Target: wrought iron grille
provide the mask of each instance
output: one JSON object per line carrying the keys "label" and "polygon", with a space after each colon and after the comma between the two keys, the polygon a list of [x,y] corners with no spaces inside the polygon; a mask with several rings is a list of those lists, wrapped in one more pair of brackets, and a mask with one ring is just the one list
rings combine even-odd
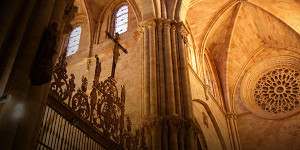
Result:
{"label": "wrought iron grille", "polygon": [[[75,76],[71,73],[69,80],[68,77],[66,67],[67,67],[66,56],[66,51],[59,58],[59,60],[55,67],[49,95],[56,100],[51,102],[56,104],[51,106],[65,106],[61,109],[66,109],[78,116],[79,121],[88,124],[85,127],[97,130],[98,134],[104,139],[106,137],[113,141],[117,146],[113,149],[131,149],[135,150],[140,149],[146,149],[144,132],[144,128],[136,130],[135,133],[131,133],[131,121],[129,117],[125,119],[124,115],[125,109],[125,86],[121,86],[121,93],[119,94],[114,78],[110,77],[104,81],[99,81],[101,70],[101,63],[96,55],[96,63],[95,74],[91,93],[87,94],[88,81],[86,77],[82,77],[82,86],[75,92],[76,86],[74,82]],[[52,148],[52,141],[42,142],[44,141],[42,136],[39,145],[41,147]],[[53,136],[59,135],[61,133],[51,130],[51,134],[53,131]],[[111,147],[111,143],[107,144],[104,144],[104,148]],[[57,126],[62,126],[66,124],[60,125],[59,122]],[[41,128],[40,137],[43,133]],[[76,138],[75,143],[78,138]],[[61,141],[57,143],[62,143]],[[51,146],[49,146],[49,142]]]}
{"label": "wrought iron grille", "polygon": [[81,130],[80,128],[76,127],[77,121],[73,120],[74,121],[69,121],[63,116],[55,110],[49,106],[47,106],[45,112],[40,130],[40,136],[39,134],[38,144],[36,149],[41,150],[69,150],[77,149],[82,150],[80,149],[91,150],[105,150],[105,148],[103,147],[96,141]]}

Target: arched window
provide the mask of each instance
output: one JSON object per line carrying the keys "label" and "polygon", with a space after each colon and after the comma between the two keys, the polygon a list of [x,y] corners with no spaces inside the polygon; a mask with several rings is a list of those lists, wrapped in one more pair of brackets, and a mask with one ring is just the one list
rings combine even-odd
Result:
{"label": "arched window", "polygon": [[81,34],[81,27],[79,26],[77,26],[70,34],[67,47],[67,56],[68,56],[72,55],[76,53],[79,47],[80,38]]}
{"label": "arched window", "polygon": [[122,6],[118,9],[118,10],[115,15],[115,25],[114,34],[117,33],[121,34],[127,31],[128,29],[128,5],[124,5]]}

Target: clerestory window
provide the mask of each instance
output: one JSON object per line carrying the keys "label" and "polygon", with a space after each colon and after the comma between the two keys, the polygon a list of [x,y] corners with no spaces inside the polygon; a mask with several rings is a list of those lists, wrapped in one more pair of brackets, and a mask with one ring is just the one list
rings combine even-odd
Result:
{"label": "clerestory window", "polygon": [[70,34],[67,47],[67,56],[68,56],[72,55],[76,53],[79,47],[80,38],[81,34],[81,27],[79,26],[77,26]]}
{"label": "clerestory window", "polygon": [[115,26],[114,34],[117,33],[121,34],[127,31],[128,29],[128,5],[124,5],[122,6],[118,9],[118,10],[115,15],[115,24],[114,28]]}

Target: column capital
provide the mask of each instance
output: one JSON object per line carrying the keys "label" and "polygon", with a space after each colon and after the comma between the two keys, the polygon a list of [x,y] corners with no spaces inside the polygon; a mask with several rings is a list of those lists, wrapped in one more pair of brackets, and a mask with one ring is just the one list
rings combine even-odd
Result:
{"label": "column capital", "polygon": [[226,114],[226,118],[236,120],[237,118],[237,114],[233,112],[229,112],[227,113]]}
{"label": "column capital", "polygon": [[189,30],[188,29],[184,24],[183,22],[178,22],[180,23],[176,23],[175,25],[178,31],[180,31],[182,35],[187,36],[189,34]]}
{"label": "column capital", "polygon": [[158,18],[160,19],[153,18],[150,18],[145,20],[144,20],[140,22],[140,25],[141,27],[146,26],[152,26],[154,25],[159,26],[163,25],[163,26],[167,25],[165,26],[171,26],[177,23],[176,22],[175,20],[167,19]]}
{"label": "column capital", "polygon": [[171,25],[171,31],[176,31],[176,25],[177,24],[173,23]]}
{"label": "column capital", "polygon": [[164,21],[163,19],[164,27],[166,27],[170,28],[172,24],[173,21],[170,19],[165,19]]}
{"label": "column capital", "polygon": [[140,22],[140,26],[143,27],[145,27],[151,25],[156,25],[156,19],[154,18],[151,18],[144,20]]}

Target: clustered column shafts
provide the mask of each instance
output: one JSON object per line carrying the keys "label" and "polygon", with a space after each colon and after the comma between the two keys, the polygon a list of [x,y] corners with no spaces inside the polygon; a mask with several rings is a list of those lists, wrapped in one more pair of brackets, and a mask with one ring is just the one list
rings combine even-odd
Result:
{"label": "clustered column shafts", "polygon": [[147,148],[156,150],[163,149],[182,150],[187,149],[192,150],[196,148],[196,137],[194,133],[198,131],[193,120],[191,100],[191,95],[188,71],[185,41],[184,40],[187,35],[187,30],[182,23],[178,23],[169,19],[149,19],[141,23],[142,33],[143,38],[142,42],[143,48],[143,103],[143,125],[147,128],[146,137]]}
{"label": "clustered column shafts", "polygon": [[[187,35],[187,31],[184,28],[182,23],[178,23],[176,26],[177,30],[178,48],[178,57],[179,61],[178,70],[180,70],[180,77],[179,77],[181,80],[180,84],[182,89],[181,91],[182,95],[181,94],[181,99],[192,99],[190,87],[190,82],[188,72],[187,55],[184,43],[184,37],[185,39]],[[185,118],[192,118],[192,110],[191,101],[183,101],[184,114]],[[189,109],[184,109],[186,108],[191,108]]]}
{"label": "clustered column shafts", "polygon": [[157,57],[156,52],[157,54],[156,49],[155,43],[156,41],[156,23],[154,22],[152,22],[148,25],[149,29],[149,44],[150,62],[150,94],[151,114],[158,114],[158,109],[157,92],[157,79],[156,64],[157,66],[156,57]]}
{"label": "clustered column shafts", "polygon": [[[60,35],[56,41],[56,47],[55,49],[57,54],[54,55],[52,59],[52,63],[55,64],[57,59],[61,51],[65,50],[62,44],[63,40],[64,37],[61,35],[65,34],[69,34],[68,33],[64,33],[65,26],[73,20],[75,15],[75,10],[71,13],[65,14],[66,11],[70,12],[71,7],[67,7],[70,6],[76,7],[74,5],[74,0],[56,0],[54,4],[53,9],[50,20],[48,26],[52,25],[53,23],[57,23],[58,25],[58,31]],[[41,97],[37,100],[42,101],[40,111],[39,115],[40,114],[44,114],[44,113],[46,106],[46,102],[48,98],[48,95],[51,84],[49,83],[42,85],[42,87],[36,86],[32,88],[32,94],[29,94],[29,97],[33,97],[37,93],[41,93],[42,97]],[[39,116],[37,123],[37,126],[40,126],[42,123],[42,116]],[[34,132],[35,138],[34,136],[36,142],[38,141],[38,136],[37,136],[39,131],[37,127],[35,133]],[[53,70],[54,68],[55,65],[53,65]],[[35,143],[34,143],[35,146],[37,144]]]}
{"label": "clustered column shafts", "polygon": [[159,87],[160,93],[160,105],[161,105],[160,109],[160,113],[163,115],[167,114],[166,113],[166,105],[167,105],[165,100],[166,96],[165,89],[165,84],[164,63],[164,56],[163,45],[159,43],[163,43],[163,23],[160,19],[160,21],[158,21],[157,29],[158,37],[158,50],[159,70],[158,75],[159,73],[159,80],[158,80],[160,88]]}
{"label": "clustered column shafts", "polygon": [[237,117],[235,113],[228,113],[226,116],[227,121],[231,131],[233,133],[231,139],[232,139],[233,149],[241,149],[240,145],[238,144],[240,143],[236,128],[236,121]]}
{"label": "clustered column shafts", "polygon": [[181,109],[181,101],[180,94],[181,96],[179,80],[178,62],[178,55],[176,37],[176,26],[174,25],[172,25],[171,30],[171,35],[172,45],[171,43],[172,49],[172,59],[173,65],[174,83],[175,97],[176,109],[176,113],[180,115],[182,114]]}
{"label": "clustered column shafts", "polygon": [[168,115],[174,115],[176,114],[175,107],[175,99],[174,86],[173,69],[172,58],[171,47],[170,28],[171,21],[169,20],[164,20],[164,29],[163,33],[164,37],[164,42],[163,40],[164,48],[165,69],[166,77],[166,95],[167,103]]}
{"label": "clustered column shafts", "polygon": [[143,112],[143,116],[147,116],[150,115],[150,78],[149,80],[150,74],[150,67],[149,46],[149,31],[147,26],[144,26],[143,29],[143,37],[144,35],[143,42],[143,55],[144,53],[143,60],[143,86],[143,100],[144,98],[143,105],[144,105]]}

